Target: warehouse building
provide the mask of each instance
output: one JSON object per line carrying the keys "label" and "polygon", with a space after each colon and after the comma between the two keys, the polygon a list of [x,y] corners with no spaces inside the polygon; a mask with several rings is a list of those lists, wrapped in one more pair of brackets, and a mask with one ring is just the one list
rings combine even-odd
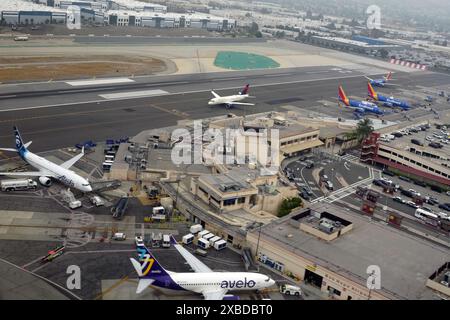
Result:
{"label": "warehouse building", "polygon": [[132,11],[112,10],[107,12],[109,18],[108,20],[110,25],[125,26],[137,26],[163,28],[195,28],[211,30],[229,30],[235,28],[235,20],[207,15],[199,14],[186,14],[168,13],[144,12]]}
{"label": "warehouse building", "polygon": [[[247,244],[260,262],[273,269],[308,283],[329,294],[329,298],[343,300],[395,299],[431,299],[436,298],[434,290],[427,288],[428,278],[450,258],[447,248],[443,248],[389,226],[372,221],[356,213],[351,213],[336,205],[318,203],[309,208],[297,210],[289,215],[246,233]],[[370,275],[370,283],[381,284],[374,287],[366,286]]]}

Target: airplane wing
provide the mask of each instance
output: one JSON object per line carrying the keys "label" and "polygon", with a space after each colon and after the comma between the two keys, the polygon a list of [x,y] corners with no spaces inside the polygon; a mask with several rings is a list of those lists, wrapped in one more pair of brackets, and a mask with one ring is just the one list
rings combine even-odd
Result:
{"label": "airplane wing", "polygon": [[0,148],[0,151],[7,151],[14,152],[18,152],[17,149],[9,148]]}
{"label": "airplane wing", "polygon": [[210,92],[214,95],[215,98],[219,98],[221,96],[219,95],[213,91]]}
{"label": "airplane wing", "polygon": [[232,102],[228,104],[235,105],[244,105],[253,106],[256,104],[250,103],[236,102]]}
{"label": "airplane wing", "polygon": [[204,295],[205,300],[222,300],[225,295],[227,292],[227,290],[223,289],[217,289],[215,290],[206,290],[202,291],[203,297]]}
{"label": "airplane wing", "polygon": [[39,176],[48,176],[48,175],[42,172],[0,172],[0,175],[11,176],[24,176],[28,177]]}
{"label": "airplane wing", "polygon": [[367,80],[372,81],[374,80],[366,76],[364,76]]}
{"label": "airplane wing", "polygon": [[60,166],[66,169],[69,169],[71,167],[84,156],[84,148],[83,146],[82,152],[69,160],[61,164]]}
{"label": "airplane wing", "polygon": [[171,236],[171,242],[173,245],[177,250],[183,257],[195,272],[213,272],[213,271],[193,255],[181,245],[177,243],[173,236]]}

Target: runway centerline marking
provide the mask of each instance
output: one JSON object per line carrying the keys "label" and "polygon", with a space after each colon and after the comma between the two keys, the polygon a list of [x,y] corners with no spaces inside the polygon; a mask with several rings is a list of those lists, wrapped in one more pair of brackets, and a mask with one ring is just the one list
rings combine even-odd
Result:
{"label": "runway centerline marking", "polygon": [[127,78],[108,78],[106,79],[94,79],[84,80],[66,81],[65,83],[71,86],[81,86],[98,85],[107,84],[122,83],[135,82],[134,80]]}
{"label": "runway centerline marking", "polygon": [[169,94],[169,92],[162,90],[158,89],[156,90],[147,90],[139,91],[123,92],[108,94],[104,94],[98,95],[101,97],[108,100],[112,100],[124,98],[137,98],[144,97],[159,96]]}

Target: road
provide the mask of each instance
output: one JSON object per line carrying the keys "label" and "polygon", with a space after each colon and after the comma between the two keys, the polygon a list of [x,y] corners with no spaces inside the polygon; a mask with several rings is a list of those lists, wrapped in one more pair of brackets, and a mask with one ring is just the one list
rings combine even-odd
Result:
{"label": "road", "polygon": [[[11,85],[0,85],[0,146],[11,147],[13,143],[12,126],[17,125],[21,130],[25,140],[33,140],[33,151],[38,152],[69,146],[82,141],[91,140],[100,141],[110,137],[115,138],[134,135],[145,129],[164,127],[176,124],[178,120],[189,119],[197,119],[231,113],[238,115],[270,111],[286,111],[282,106],[291,105],[301,107],[307,112],[314,111],[334,116],[352,117],[352,112],[340,109],[335,104],[324,106],[319,100],[336,101],[338,83],[344,85],[348,95],[358,95],[364,97],[366,90],[366,84],[360,72],[327,67],[303,68],[217,73],[176,76],[140,77],[131,83],[97,86],[72,87],[65,82]],[[255,107],[242,107],[229,110],[219,106],[211,107],[206,104],[211,97],[210,89],[215,89],[221,95],[234,94],[246,83],[252,83],[250,94],[257,97],[251,101],[256,103]],[[424,73],[396,73],[396,84],[412,89],[417,85],[428,86],[450,84],[450,77],[442,74]],[[109,100],[98,96],[106,94],[130,92],[142,90],[164,90],[166,94],[158,96]]]}

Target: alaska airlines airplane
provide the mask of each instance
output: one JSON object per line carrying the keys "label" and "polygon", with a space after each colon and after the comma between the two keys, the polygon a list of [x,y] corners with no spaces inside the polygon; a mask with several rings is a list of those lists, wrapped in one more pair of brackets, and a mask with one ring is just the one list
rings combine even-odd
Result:
{"label": "alaska airlines airplane", "polygon": [[386,87],[384,86],[390,83],[387,83],[392,80],[392,72],[389,72],[387,75],[380,79],[372,79],[366,76],[365,78],[369,81],[372,86],[382,87]]}
{"label": "alaska airlines airplane", "polygon": [[409,103],[405,101],[397,99],[393,97],[387,97],[376,93],[372,86],[370,82],[368,82],[368,96],[374,100],[375,101],[382,103],[382,105],[388,107],[392,108],[397,107],[401,108],[403,110],[409,110],[411,107]]}
{"label": "alaska airlines airplane", "polygon": [[190,272],[184,273],[177,273],[166,270],[162,267],[149,250],[144,246],[138,246],[139,262],[133,258],[130,259],[139,277],[139,281],[136,293],[138,294],[143,291],[150,285],[176,290],[184,290],[202,294],[206,300],[222,300],[229,291],[253,290],[266,288],[274,285],[276,281],[265,275],[257,273],[239,272],[214,272],[208,267],[195,257],[181,245],[171,236],[171,242],[178,251],[186,260],[195,273]]}
{"label": "alaska airlines airplane", "polygon": [[210,99],[208,103],[208,105],[225,105],[227,109],[231,108],[235,105],[246,105],[253,106],[256,104],[249,103],[239,102],[249,97],[248,93],[249,89],[249,84],[247,84],[237,95],[225,96],[221,96],[216,93],[217,92],[211,91],[212,95],[213,93],[214,98]]}
{"label": "alaska airlines airplane", "polygon": [[364,101],[348,99],[342,87],[340,85],[339,87],[339,100],[345,104],[347,106],[351,108],[357,113],[363,114],[368,113],[372,113],[378,115],[383,115],[384,113],[376,104],[366,101]]}
{"label": "alaska airlines airplane", "polygon": [[84,156],[84,147],[81,153],[69,160],[59,165],[49,161],[31,152],[27,148],[31,145],[31,141],[25,144],[24,144],[17,127],[14,127],[15,141],[16,149],[10,148],[0,148],[1,151],[17,152],[23,160],[38,170],[35,172],[0,172],[0,175],[13,176],[21,176],[30,177],[34,176],[39,177],[39,182],[45,186],[50,186],[53,178],[68,186],[79,190],[83,192],[91,192],[92,188],[89,182],[85,179],[69,169],[71,167]]}

